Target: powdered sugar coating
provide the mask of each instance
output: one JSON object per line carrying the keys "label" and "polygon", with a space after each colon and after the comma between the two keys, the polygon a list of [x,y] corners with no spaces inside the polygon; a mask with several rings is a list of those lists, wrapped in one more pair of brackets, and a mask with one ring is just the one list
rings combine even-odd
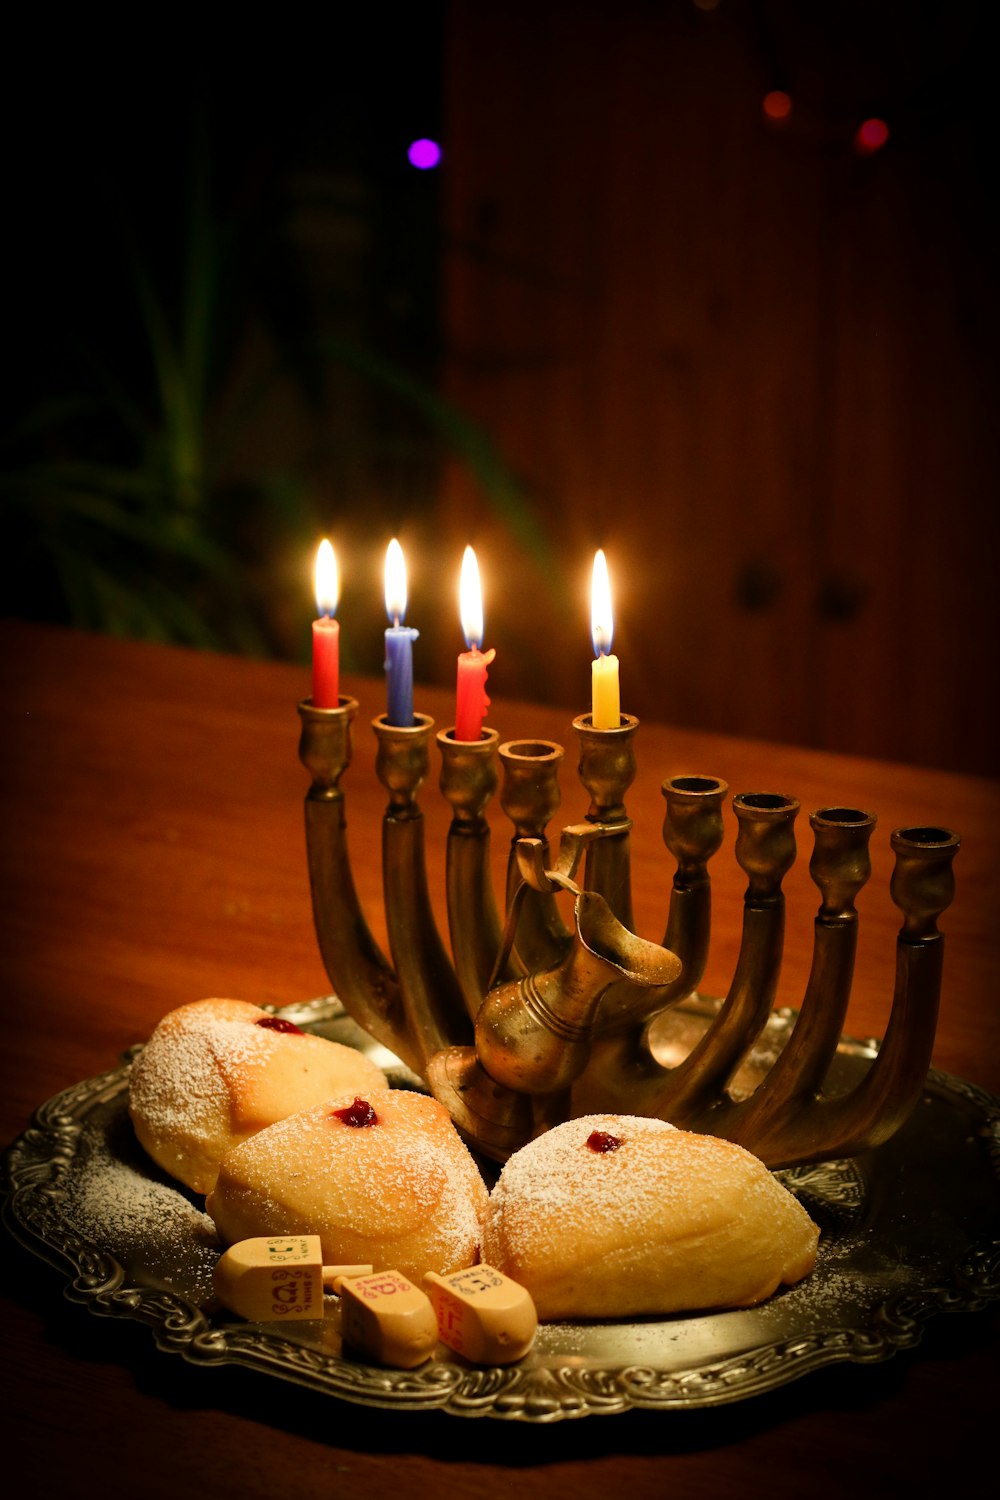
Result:
{"label": "powdered sugar coating", "polygon": [[[749,1305],[771,1295],[780,1283],[798,1281],[814,1264],[819,1231],[799,1204],[753,1155],[725,1140],[678,1130],[664,1122],[635,1116],[593,1115],[566,1122],[528,1144],[508,1160],[491,1195],[484,1232],[483,1258],[529,1288],[543,1318],[627,1315]],[[586,1143],[594,1130],[610,1133],[622,1142],[614,1152],[595,1152]]]}
{"label": "powdered sugar coating", "polygon": [[319,1037],[273,1029],[256,1024],[268,1014],[256,1006],[236,1000],[212,998],[181,1006],[163,1018],[134,1064],[130,1074],[129,1107],[136,1133],[142,1145],[159,1165],[197,1192],[208,1192],[215,1180],[220,1159],[233,1145],[279,1119],[352,1086],[362,1089],[385,1086],[384,1074],[368,1058],[353,1049]]}
{"label": "powdered sugar coating", "polygon": [[487,1193],[479,1171],[443,1107],[434,1100],[408,1091],[383,1089],[364,1093],[377,1115],[377,1124],[359,1130],[337,1117],[337,1111],[354,1105],[354,1091],[273,1125],[237,1147],[225,1158],[207,1207],[225,1241],[289,1232],[320,1234],[325,1262],[371,1262],[377,1269],[394,1268],[417,1280],[429,1269],[443,1274],[475,1263],[478,1258]]}

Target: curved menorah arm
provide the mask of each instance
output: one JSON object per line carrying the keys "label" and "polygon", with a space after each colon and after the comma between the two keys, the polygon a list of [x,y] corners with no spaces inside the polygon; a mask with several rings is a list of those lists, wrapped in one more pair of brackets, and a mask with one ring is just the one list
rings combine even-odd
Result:
{"label": "curved menorah arm", "polygon": [[351,728],[358,706],[355,699],[341,698],[338,709],[318,709],[307,699],[297,706],[301,721],[299,754],[313,781],[304,803],[308,864],[315,929],[323,963],[335,992],[356,1022],[413,1068],[418,1058],[408,1042],[401,996],[395,974],[372,936],[358,901],[349,858],[344,794],[338,782],[352,759]]}
{"label": "curved menorah arm", "polygon": [[849,1002],[857,944],[858,918],[854,900],[870,876],[869,842],[877,818],[857,809],[837,807],[823,809],[809,816],[815,839],[809,871],[823,898],[815,923],[812,965],[802,1005],[790,1037],[775,1063],[749,1099],[725,1112],[725,1134],[752,1150],[766,1140],[774,1122],[791,1120],[814,1100],[836,1052]]}
{"label": "curved menorah arm", "polygon": [[442,758],[440,787],[454,814],[448,835],[446,858],[446,888],[450,939],[455,970],[469,1016],[473,1021],[492,978],[503,934],[492,882],[490,859],[490,828],[484,812],[498,785],[497,756],[498,734],[485,728],[478,742],[457,741],[451,729],[438,732],[437,739]]}
{"label": "curved menorah arm", "polygon": [[796,799],[778,794],[752,793],[734,797],[733,810],[740,826],[735,851],[739,865],[750,878],[744,904],[743,930],[735,974],[724,1004],[704,1037],[683,1061],[650,1083],[641,1111],[689,1128],[724,1131],[724,1126],[709,1124],[709,1118],[726,1106],[725,1088],[766,1023],[775,999],[783,950],[785,906],[780,884],[795,858],[794,821],[800,805]]}
{"label": "curved menorah arm", "polygon": [[944,939],[937,927],[937,917],[949,906],[954,894],[953,860],[961,843],[958,835],[947,829],[928,827],[896,830],[890,839],[897,859],[890,888],[893,898],[905,915],[897,941],[896,974],[891,1016],[879,1052],[860,1084],[849,1093],[829,1099],[814,1099],[804,1110],[784,1115],[760,1140],[747,1144],[771,1166],[783,1166],[853,1154],[875,1147],[891,1137],[907,1119],[921,1095],[932,1054],[940,992]]}
{"label": "curved menorah arm", "polygon": [[433,730],[433,719],[416,713],[413,727],[389,725],[383,715],[372,722],[377,741],[376,772],[391,797],[383,819],[383,882],[389,943],[399,984],[408,1044],[418,1059],[417,1071],[424,1073],[429,1059],[446,1047],[471,1043],[472,1025],[456,975],[437,930],[427,884],[424,839],[424,819],[416,798],[428,770],[428,742]]}

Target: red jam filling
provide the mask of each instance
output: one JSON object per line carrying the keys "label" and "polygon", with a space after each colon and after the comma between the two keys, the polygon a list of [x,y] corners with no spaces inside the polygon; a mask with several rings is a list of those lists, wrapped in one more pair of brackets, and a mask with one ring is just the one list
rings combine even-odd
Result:
{"label": "red jam filling", "polygon": [[342,1109],[335,1110],[331,1113],[347,1125],[356,1128],[366,1128],[378,1124],[378,1116],[369,1102],[361,1097],[355,1097],[352,1104]]}
{"label": "red jam filling", "polygon": [[586,1144],[591,1150],[601,1154],[617,1151],[622,1144],[621,1139],[607,1132],[594,1130],[588,1138]]}
{"label": "red jam filling", "polygon": [[277,1016],[267,1015],[256,1020],[254,1024],[264,1028],[283,1033],[303,1034],[302,1029],[293,1023]]}

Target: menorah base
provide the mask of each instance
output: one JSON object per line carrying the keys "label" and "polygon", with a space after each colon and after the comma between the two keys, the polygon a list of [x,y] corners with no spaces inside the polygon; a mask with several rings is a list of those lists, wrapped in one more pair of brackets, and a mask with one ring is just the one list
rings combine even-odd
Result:
{"label": "menorah base", "polygon": [[433,1095],[449,1112],[457,1128],[474,1147],[492,1160],[503,1162],[533,1134],[533,1113],[530,1099],[498,1084],[485,1072],[473,1048],[455,1047],[438,1053],[427,1067],[427,1083]]}

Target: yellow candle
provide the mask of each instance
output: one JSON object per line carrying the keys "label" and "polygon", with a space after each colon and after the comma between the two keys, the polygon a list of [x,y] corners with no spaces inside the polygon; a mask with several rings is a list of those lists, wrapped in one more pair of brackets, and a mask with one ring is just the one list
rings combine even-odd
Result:
{"label": "yellow candle", "polygon": [[613,626],[610,587],[604,550],[598,549],[594,560],[592,584],[592,639],[596,658],[592,667],[592,726],[597,729],[618,729],[621,719],[620,707],[619,662],[617,656],[610,654]]}

